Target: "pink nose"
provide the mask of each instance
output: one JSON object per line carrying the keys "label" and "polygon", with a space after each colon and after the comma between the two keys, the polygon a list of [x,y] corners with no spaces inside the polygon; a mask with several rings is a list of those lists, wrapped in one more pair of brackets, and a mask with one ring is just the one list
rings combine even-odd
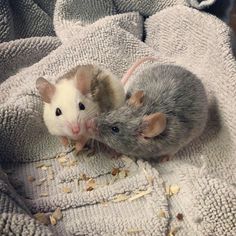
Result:
{"label": "pink nose", "polygon": [[71,129],[72,129],[73,134],[78,134],[80,132],[80,128],[79,125],[73,125]]}

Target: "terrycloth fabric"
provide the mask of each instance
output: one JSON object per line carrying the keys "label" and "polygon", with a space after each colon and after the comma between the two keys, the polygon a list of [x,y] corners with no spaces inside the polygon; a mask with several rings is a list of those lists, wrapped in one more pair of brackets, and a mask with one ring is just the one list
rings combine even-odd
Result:
{"label": "terrycloth fabric", "polygon": [[[0,176],[0,235],[158,235],[165,235],[177,226],[177,235],[236,235],[236,192],[235,185],[236,113],[235,108],[236,66],[231,47],[231,31],[224,23],[215,17],[186,6],[194,6],[198,9],[208,6],[215,1],[136,1],[100,1],[95,0],[77,1],[58,0],[55,7],[42,1],[25,1],[20,2],[21,8],[15,0],[1,8],[7,12],[8,20],[1,20],[0,32],[7,32],[1,41],[17,40],[0,44],[1,62],[0,89],[0,160],[3,167],[8,170],[10,183],[1,169]],[[61,75],[76,65],[86,63],[95,63],[110,70],[120,78],[136,59],[148,55],[156,56],[160,63],[168,63],[180,65],[190,70],[202,79],[208,93],[210,114],[207,128],[202,136],[176,155],[174,159],[165,163],[148,163],[141,160],[137,161],[124,157],[114,160],[102,153],[92,157],[82,154],[78,158],[69,153],[67,160],[54,157],[63,150],[57,139],[50,136],[47,131],[42,119],[42,104],[35,87],[35,80],[42,75],[53,82]],[[29,213],[43,212],[50,213],[58,207],[62,208],[63,218],[54,226],[40,225]],[[34,19],[38,16],[41,22],[38,26],[11,16],[16,8],[20,15],[33,4],[35,11],[26,13]],[[165,196],[165,187],[169,184],[177,184],[180,188],[179,193],[171,197]],[[86,191],[86,178],[80,178],[84,174],[95,180],[95,190]],[[127,176],[112,176],[111,172],[114,167],[129,171]],[[175,219],[178,212],[183,214],[182,222]],[[30,182],[28,176],[33,176],[36,181]],[[52,37],[54,29],[59,39]],[[132,199],[143,193],[143,197]],[[31,39],[17,39],[31,36]],[[144,21],[144,17],[153,15]],[[27,25],[24,29],[22,21]],[[5,28],[3,22],[8,22]]]}

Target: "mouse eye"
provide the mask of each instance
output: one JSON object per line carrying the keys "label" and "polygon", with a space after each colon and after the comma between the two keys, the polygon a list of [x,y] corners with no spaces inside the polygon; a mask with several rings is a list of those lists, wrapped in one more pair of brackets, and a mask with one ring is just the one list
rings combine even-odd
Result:
{"label": "mouse eye", "polygon": [[85,107],[83,103],[79,102],[79,109],[81,110],[85,110]]}
{"label": "mouse eye", "polygon": [[111,128],[114,133],[119,133],[119,128],[114,126],[114,127]]}
{"label": "mouse eye", "polygon": [[56,116],[60,116],[62,113],[62,111],[58,108],[56,108]]}

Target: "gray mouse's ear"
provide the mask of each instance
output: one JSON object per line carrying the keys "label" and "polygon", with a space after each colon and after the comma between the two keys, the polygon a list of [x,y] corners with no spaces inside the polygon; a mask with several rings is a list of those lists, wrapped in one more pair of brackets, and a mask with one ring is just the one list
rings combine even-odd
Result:
{"label": "gray mouse's ear", "polygon": [[144,116],[142,124],[143,129],[141,135],[146,138],[152,138],[160,134],[165,130],[167,121],[166,120],[166,115],[160,112],[149,115],[145,116]]}
{"label": "gray mouse's ear", "polygon": [[134,92],[130,97],[128,100],[128,103],[130,106],[139,107],[143,105],[144,93],[142,90],[137,90],[139,91]]}
{"label": "gray mouse's ear", "polygon": [[91,88],[91,82],[94,76],[96,69],[97,68],[92,65],[82,65],[84,66],[79,66],[76,72],[76,77],[75,75],[76,82],[76,86],[79,91],[84,95],[88,94],[90,92]]}
{"label": "gray mouse's ear", "polygon": [[41,77],[36,80],[36,87],[39,92],[39,93],[42,98],[44,102],[49,103],[50,103],[53,96],[56,90],[55,86],[48,81],[42,77]]}

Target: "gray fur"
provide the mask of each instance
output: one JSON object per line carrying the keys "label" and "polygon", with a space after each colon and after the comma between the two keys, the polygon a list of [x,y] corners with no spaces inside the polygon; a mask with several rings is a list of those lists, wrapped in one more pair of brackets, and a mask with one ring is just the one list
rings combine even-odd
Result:
{"label": "gray fur", "polygon": [[[202,133],[206,123],[207,117],[207,99],[204,88],[200,80],[193,74],[179,66],[167,65],[153,65],[148,68],[138,73],[131,87],[128,91],[128,94],[132,94],[135,90],[144,90],[144,104],[139,108],[131,107],[127,103],[119,109],[102,115],[96,119],[96,124],[98,132],[95,138],[119,152],[128,155],[148,159],[164,155],[176,153],[179,149],[187,144]],[[145,115],[149,115],[156,112],[163,112],[167,117],[167,127],[163,133],[151,139],[144,139],[139,136],[142,126],[142,119]],[[114,133],[111,129],[114,125],[120,129],[119,133]]]}

